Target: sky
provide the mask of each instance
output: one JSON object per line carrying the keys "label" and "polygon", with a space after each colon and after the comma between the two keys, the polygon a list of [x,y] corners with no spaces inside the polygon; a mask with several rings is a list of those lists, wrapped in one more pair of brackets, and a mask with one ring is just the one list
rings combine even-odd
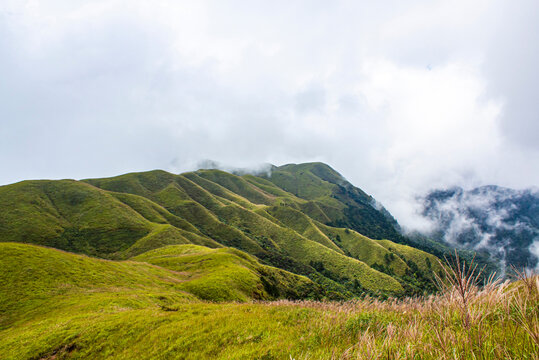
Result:
{"label": "sky", "polygon": [[210,159],[233,167],[255,167],[264,163],[281,164],[314,161],[326,162],[353,183],[380,201],[402,224],[411,228],[425,226],[414,214],[417,209],[416,197],[434,188],[459,186],[469,188],[490,183],[519,189],[539,185],[539,4],[537,0],[369,1],[148,1],[132,0],[80,1],[38,1],[0,0],[0,185],[27,179],[82,178],[112,176],[128,172],[161,169],[177,173],[196,169],[199,162]]}

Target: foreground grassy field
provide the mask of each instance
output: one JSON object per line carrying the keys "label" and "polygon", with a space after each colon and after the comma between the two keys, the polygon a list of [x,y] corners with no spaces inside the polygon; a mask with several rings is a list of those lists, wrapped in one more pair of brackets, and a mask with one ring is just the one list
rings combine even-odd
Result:
{"label": "foreground grassy field", "polygon": [[346,303],[292,302],[285,301],[261,304],[240,304],[236,303],[214,304],[197,302],[179,303],[167,310],[154,305],[142,305],[135,299],[105,304],[105,299],[65,305],[53,313],[1,332],[0,353],[6,359],[56,358],[173,359],[397,359],[537,359],[538,353],[537,342],[525,327],[530,319],[537,325],[537,309],[527,309],[525,314],[520,314],[513,301],[506,299],[491,300],[494,294],[484,294],[473,306],[476,317],[468,328],[464,325],[457,306],[446,299],[432,298],[427,300],[381,303],[367,300]]}
{"label": "foreground grassy field", "polygon": [[[341,359],[539,359],[539,278],[528,276],[513,284],[492,282],[480,290],[474,285],[472,277],[448,271],[442,293],[428,297],[381,301],[367,298],[348,302],[286,301],[207,302],[196,295],[205,276],[215,282],[213,270],[223,266],[232,272],[239,271],[240,275],[230,275],[236,282],[225,284],[246,296],[249,288],[257,288],[255,273],[242,271],[257,269],[260,265],[247,255],[234,250],[201,248],[193,245],[165,248],[144,254],[131,261],[106,261],[25,244],[2,244],[0,258],[0,359]],[[205,266],[194,266],[197,272],[192,272],[193,257]],[[186,285],[195,282],[192,288]]]}

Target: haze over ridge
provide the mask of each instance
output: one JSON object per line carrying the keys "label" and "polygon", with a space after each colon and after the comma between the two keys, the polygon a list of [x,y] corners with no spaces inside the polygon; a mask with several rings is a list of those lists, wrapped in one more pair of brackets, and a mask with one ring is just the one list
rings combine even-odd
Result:
{"label": "haze over ridge", "polygon": [[195,3],[124,1],[91,2],[54,1],[46,3],[7,1],[0,6],[0,77],[2,140],[0,144],[1,184],[32,178],[83,178],[91,176],[108,176],[131,171],[161,168],[176,172],[194,169],[200,160],[208,158],[239,167],[269,162],[277,165],[319,160],[328,163],[353,183],[383,203],[402,225],[421,228],[426,224],[414,216],[416,195],[431,189],[457,185],[469,188],[490,183],[520,189],[539,184],[539,149],[535,137],[539,133],[536,108],[538,44],[537,3],[532,1],[504,2],[409,2],[405,5],[390,1],[374,5],[359,5],[346,2],[252,5],[200,1]]}

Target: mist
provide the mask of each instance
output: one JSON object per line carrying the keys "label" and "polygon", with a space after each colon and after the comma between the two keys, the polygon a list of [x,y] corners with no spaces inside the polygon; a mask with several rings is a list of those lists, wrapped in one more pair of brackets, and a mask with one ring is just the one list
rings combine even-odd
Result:
{"label": "mist", "polygon": [[492,258],[500,264],[500,268],[504,270],[512,265],[518,268],[539,269],[539,259],[537,251],[539,243],[539,214],[538,210],[539,198],[539,193],[536,189],[522,190],[515,190],[494,186],[486,186],[466,191],[461,188],[433,191],[421,199],[423,206],[422,216],[431,224],[430,232],[433,238],[440,238],[448,244],[460,248],[478,251],[486,251]]}
{"label": "mist", "polygon": [[178,173],[197,168],[205,158],[232,168],[256,168],[263,165],[324,161],[383,204],[405,228],[425,230],[432,226],[422,215],[418,197],[433,189],[461,186],[466,189],[491,184],[521,189],[539,184],[539,158],[537,98],[539,91],[539,24],[533,16],[539,9],[537,1],[455,1],[450,3],[439,1],[383,1],[376,4],[342,1],[330,2],[223,2],[65,1],[4,1],[0,7],[0,119],[2,140],[0,144],[0,184],[39,178],[77,178],[100,177],[158,168]]}

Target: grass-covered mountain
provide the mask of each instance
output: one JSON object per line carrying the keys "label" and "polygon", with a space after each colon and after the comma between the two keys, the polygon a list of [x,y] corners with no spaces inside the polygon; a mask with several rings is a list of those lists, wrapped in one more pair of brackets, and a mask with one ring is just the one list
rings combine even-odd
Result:
{"label": "grass-covered mountain", "polygon": [[[521,281],[510,285],[497,280],[480,290],[470,274],[463,288],[448,267],[440,268],[436,257],[403,243],[411,241],[400,236],[393,218],[369,197],[324,164],[301,164],[273,168],[270,175],[233,174],[217,170],[203,170],[177,175],[161,171],[129,174],[105,179],[46,181],[28,181],[0,187],[0,359],[348,359],[352,358],[491,359],[537,359],[537,332],[539,281],[524,275]],[[401,295],[421,293],[430,283],[433,272],[444,272],[446,283],[436,295],[380,301],[369,297],[342,302],[322,302],[313,300],[350,298],[364,294]],[[416,239],[417,243],[443,252],[447,249],[427,239]],[[285,299],[308,299],[295,303]]]}
{"label": "grass-covered mountain", "polygon": [[[348,182],[328,165],[317,163],[273,167],[271,173],[256,176],[248,174],[239,175],[217,170],[202,170],[177,175],[158,170],[100,179],[47,181],[27,181],[0,187],[0,241],[36,244],[107,259],[124,260],[150,255],[149,251],[168,245],[192,244],[212,249],[234,248],[249,254],[261,263],[307,277],[320,286],[318,297],[349,297],[366,293],[399,294],[422,292],[430,283],[431,269],[439,270],[437,258],[414,248],[392,242],[402,240],[395,221],[385,210],[376,207],[372,198]],[[277,292],[280,296],[287,297],[286,293]]]}

